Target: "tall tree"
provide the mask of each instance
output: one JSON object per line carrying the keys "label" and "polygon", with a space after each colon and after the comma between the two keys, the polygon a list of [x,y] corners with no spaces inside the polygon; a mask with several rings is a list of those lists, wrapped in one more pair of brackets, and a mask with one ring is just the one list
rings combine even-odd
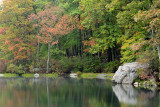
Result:
{"label": "tall tree", "polygon": [[4,34],[1,35],[1,47],[3,55],[3,56],[7,56],[8,59],[13,60],[18,60],[15,62],[21,63],[21,61],[25,61],[26,60],[31,59],[32,54],[31,54],[34,50],[34,39],[33,35],[30,35],[30,33],[32,28],[26,19],[30,11],[32,10],[32,6],[34,2],[31,0],[4,0],[3,3],[4,4],[1,4],[2,9],[0,12],[0,21],[1,25],[7,27],[7,28]]}
{"label": "tall tree", "polygon": [[[142,60],[145,62],[149,63],[153,70],[152,75],[153,77],[154,75],[155,80],[158,81],[159,81],[159,69],[160,53],[160,2],[159,0],[155,0],[154,2],[153,0],[153,4],[149,10],[143,11],[141,9],[135,17],[135,21],[138,23],[143,23],[143,29],[147,30],[148,32],[148,33],[145,38],[148,38],[146,39],[141,43],[135,45],[135,47],[138,47],[137,50],[143,49],[144,47],[148,47],[145,51],[143,50],[143,54],[141,55],[146,56],[148,56],[148,59],[147,57],[143,57]],[[148,54],[151,53],[153,54]],[[159,61],[158,59],[159,57]]]}
{"label": "tall tree", "polygon": [[72,22],[72,17],[70,17],[66,15],[62,15],[62,9],[60,7],[54,6],[50,4],[48,5],[46,5],[43,11],[39,11],[37,14],[33,14],[29,15],[28,19],[32,21],[38,20],[37,21],[39,22],[32,25],[36,28],[40,28],[40,31],[38,35],[37,33],[37,38],[39,38],[40,42],[47,44],[48,44],[48,52],[47,65],[47,69],[46,73],[50,72],[49,71],[50,54],[50,50],[53,45],[57,44],[60,36],[65,35],[71,32],[75,27],[73,23]]}
{"label": "tall tree", "polygon": [[122,33],[120,37],[121,42],[122,40],[121,54],[122,56],[121,61],[122,63],[131,62],[136,60],[137,51],[132,51],[131,47],[134,43],[138,42],[142,42],[145,38],[146,30],[145,31],[142,27],[143,25],[142,23],[138,23],[134,21],[134,17],[138,12],[140,10],[144,10],[149,9],[150,1],[146,0],[139,1],[137,0],[131,0],[129,3],[128,0],[123,0],[125,1],[117,1],[117,4],[120,4],[120,8],[116,17],[117,17],[117,21],[121,29]]}
{"label": "tall tree", "polygon": [[81,0],[80,4],[81,16],[81,22],[84,27],[90,32],[86,35],[88,35],[89,41],[94,41],[94,45],[90,45],[89,52],[93,54],[97,54],[97,52],[99,57],[99,53],[103,52],[107,50],[108,52],[107,51],[109,58],[108,56],[108,61],[111,61],[115,59],[115,53],[113,48],[115,48],[117,44],[118,38],[121,33],[121,32],[118,25],[116,21],[116,17],[117,13],[116,10],[109,10],[109,7],[110,1],[102,0]]}

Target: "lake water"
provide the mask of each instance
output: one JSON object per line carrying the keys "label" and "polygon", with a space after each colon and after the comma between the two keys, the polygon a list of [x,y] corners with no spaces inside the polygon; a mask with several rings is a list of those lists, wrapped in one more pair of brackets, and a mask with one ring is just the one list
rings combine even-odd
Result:
{"label": "lake water", "polygon": [[0,78],[0,107],[160,107],[160,93],[157,91],[152,91],[140,88],[134,88],[133,86],[123,85],[115,85],[110,82],[106,80],[96,79],[82,79],[66,78],[61,77],[57,78],[4,78]]}

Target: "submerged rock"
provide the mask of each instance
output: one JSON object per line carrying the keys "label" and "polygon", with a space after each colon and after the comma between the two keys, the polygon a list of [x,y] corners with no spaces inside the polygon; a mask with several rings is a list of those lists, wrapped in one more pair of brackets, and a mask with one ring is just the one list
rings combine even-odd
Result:
{"label": "submerged rock", "polygon": [[138,77],[137,73],[137,69],[140,69],[145,70],[149,69],[149,64],[141,64],[137,62],[133,62],[131,63],[127,63],[122,66],[119,66],[119,67],[112,79],[114,82],[119,83],[123,83],[132,84],[137,77]]}

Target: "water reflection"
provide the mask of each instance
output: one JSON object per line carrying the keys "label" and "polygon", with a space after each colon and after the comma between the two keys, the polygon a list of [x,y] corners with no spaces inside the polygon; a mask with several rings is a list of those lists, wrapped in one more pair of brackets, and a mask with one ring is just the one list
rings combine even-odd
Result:
{"label": "water reflection", "polygon": [[54,107],[105,107],[110,107],[112,106],[117,107],[121,106],[117,99],[112,90],[111,83],[103,80],[94,79],[94,80],[81,79],[61,78],[54,78],[56,79],[48,78],[0,78],[0,103],[1,107]]}
{"label": "water reflection", "polygon": [[118,84],[112,87],[114,92],[118,99],[121,103],[121,105],[130,105],[138,107],[158,107],[160,106],[159,103],[160,99],[159,92],[157,90],[153,90],[153,91],[142,88],[136,89],[135,87],[131,85],[126,85]]}
{"label": "water reflection", "polygon": [[157,91],[151,92],[153,91],[144,90],[140,89],[136,89],[132,86],[124,86],[120,85],[112,86],[112,83],[105,80],[95,79],[79,79],[65,78],[59,77],[61,78],[0,78],[0,106],[3,107],[121,107],[125,106],[126,107],[132,105],[130,106],[144,107],[148,106],[157,107],[159,106],[160,97]]}

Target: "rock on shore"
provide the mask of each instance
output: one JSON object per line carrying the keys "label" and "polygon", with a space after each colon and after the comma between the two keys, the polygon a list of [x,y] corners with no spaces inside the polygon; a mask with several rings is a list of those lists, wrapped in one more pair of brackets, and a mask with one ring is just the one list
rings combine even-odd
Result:
{"label": "rock on shore", "polygon": [[142,64],[137,62],[133,62],[131,63],[127,63],[122,66],[119,66],[119,67],[112,79],[114,82],[119,83],[123,83],[132,84],[137,77],[138,77],[137,73],[137,69],[149,70],[149,64]]}

